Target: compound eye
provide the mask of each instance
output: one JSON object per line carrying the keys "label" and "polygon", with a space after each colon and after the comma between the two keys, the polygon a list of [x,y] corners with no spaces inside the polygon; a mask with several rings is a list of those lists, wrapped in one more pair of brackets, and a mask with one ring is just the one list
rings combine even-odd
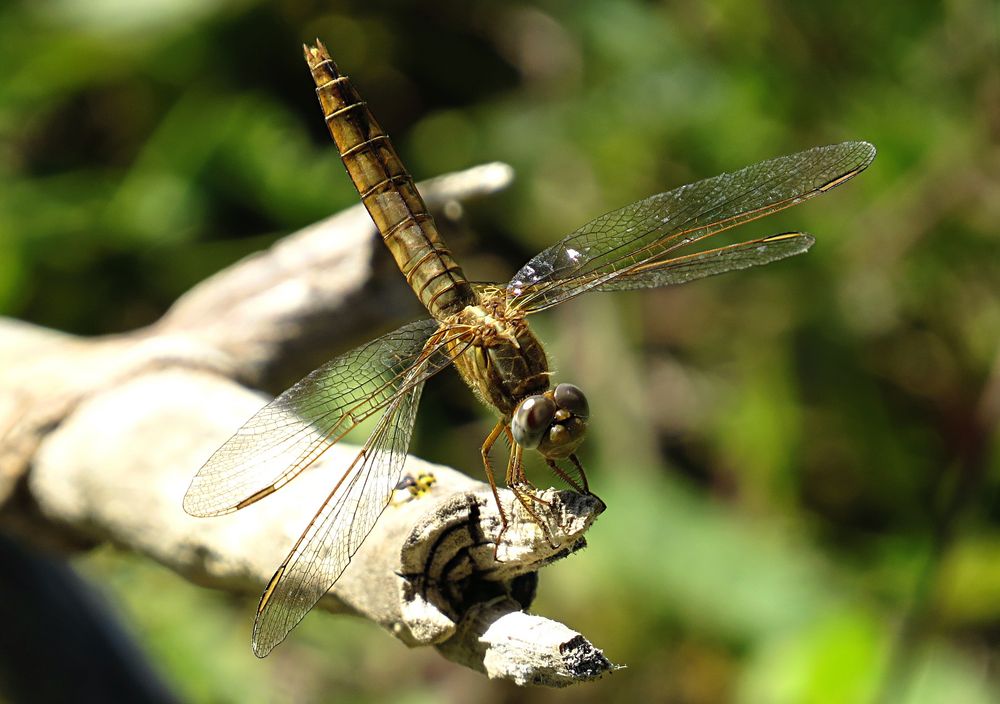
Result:
{"label": "compound eye", "polygon": [[545,396],[535,395],[524,399],[515,411],[511,423],[511,429],[514,439],[518,444],[526,449],[532,449],[536,448],[551,424],[557,410],[555,402]]}
{"label": "compound eye", "polygon": [[555,387],[553,394],[554,394],[555,401],[559,408],[567,410],[577,417],[585,419],[589,418],[589,405],[584,394],[580,388],[574,385],[566,383],[561,383]]}

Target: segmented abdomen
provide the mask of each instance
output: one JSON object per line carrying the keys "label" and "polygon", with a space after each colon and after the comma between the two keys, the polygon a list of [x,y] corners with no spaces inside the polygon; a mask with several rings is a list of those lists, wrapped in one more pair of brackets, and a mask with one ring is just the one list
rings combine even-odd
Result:
{"label": "segmented abdomen", "polygon": [[432,218],[407,171],[403,166],[388,137],[374,118],[347,77],[342,75],[322,44],[318,42],[315,47],[305,47],[305,52],[328,128],[337,146],[344,164],[366,207],[406,279],[424,305],[435,318],[444,318],[477,301],[474,291],[441,239]]}

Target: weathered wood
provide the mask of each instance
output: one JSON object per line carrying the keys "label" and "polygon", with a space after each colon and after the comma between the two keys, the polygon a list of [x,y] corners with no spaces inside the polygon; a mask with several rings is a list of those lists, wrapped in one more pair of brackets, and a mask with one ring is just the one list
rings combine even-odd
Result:
{"label": "weathered wood", "polygon": [[[182,512],[181,499],[192,476],[207,457],[268,399],[240,384],[268,377],[300,342],[322,326],[337,333],[386,314],[358,304],[378,276],[370,261],[379,243],[360,205],[284,240],[267,251],[248,258],[190,290],[157,324],[130,334],[85,340],[10,320],[0,320],[0,525],[23,540],[67,549],[107,541],[147,555],[199,584],[257,596],[355,449],[338,445],[282,491],[240,512],[213,519],[195,519]],[[409,646],[436,645],[447,657],[490,674],[519,682],[562,685],[599,676],[613,667],[583,638],[543,618],[520,613],[531,603],[538,568],[583,546],[583,534],[604,507],[595,498],[551,490],[534,510],[549,525],[546,531],[528,517],[508,491],[501,496],[512,518],[496,562],[492,541],[500,530],[499,517],[489,487],[454,471],[409,458],[405,472],[432,471],[438,482],[423,496],[400,491],[321,608],[352,612],[378,622]],[[421,185],[430,207],[502,188],[510,178],[509,168],[494,163]],[[577,660],[559,667],[552,658],[565,640]]]}

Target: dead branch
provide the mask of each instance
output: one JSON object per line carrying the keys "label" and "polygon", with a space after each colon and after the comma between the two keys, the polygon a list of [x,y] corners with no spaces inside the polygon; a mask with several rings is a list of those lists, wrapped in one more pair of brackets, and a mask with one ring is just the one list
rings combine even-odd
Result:
{"label": "dead branch", "polygon": [[[0,525],[35,543],[71,547],[108,541],[155,559],[188,578],[214,588],[257,594],[297,537],[353,448],[337,446],[283,491],[234,515],[198,520],[183,513],[180,500],[194,472],[215,449],[268,399],[238,383],[268,376],[300,341],[322,327],[342,332],[360,324],[373,304],[358,302],[378,287],[371,257],[379,244],[366,214],[359,205],[288,238],[191,289],[155,326],[126,335],[86,340],[8,320],[0,320]],[[501,528],[493,496],[484,485],[454,471],[409,458],[405,472],[431,471],[438,481],[426,495],[415,496],[401,489],[321,608],[351,612],[378,622],[409,646],[434,645],[451,660],[518,683],[563,685],[601,676],[613,666],[581,636],[559,624],[522,612],[531,602],[539,568],[584,546],[583,534],[604,507],[595,498],[550,490],[535,509],[546,525],[531,521],[508,491],[501,495],[512,520],[495,561],[493,541]],[[493,163],[420,185],[431,208],[505,187],[510,178],[509,168]]]}

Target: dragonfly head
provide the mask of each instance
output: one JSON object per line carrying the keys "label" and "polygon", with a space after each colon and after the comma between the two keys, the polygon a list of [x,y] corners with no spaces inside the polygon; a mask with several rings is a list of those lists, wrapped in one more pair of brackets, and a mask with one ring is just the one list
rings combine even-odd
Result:
{"label": "dragonfly head", "polygon": [[583,440],[589,415],[589,405],[581,389],[571,384],[562,383],[544,393],[527,397],[519,403],[512,416],[511,429],[514,439],[519,445],[527,449],[536,449],[545,457],[551,459],[565,458],[572,454]]}

